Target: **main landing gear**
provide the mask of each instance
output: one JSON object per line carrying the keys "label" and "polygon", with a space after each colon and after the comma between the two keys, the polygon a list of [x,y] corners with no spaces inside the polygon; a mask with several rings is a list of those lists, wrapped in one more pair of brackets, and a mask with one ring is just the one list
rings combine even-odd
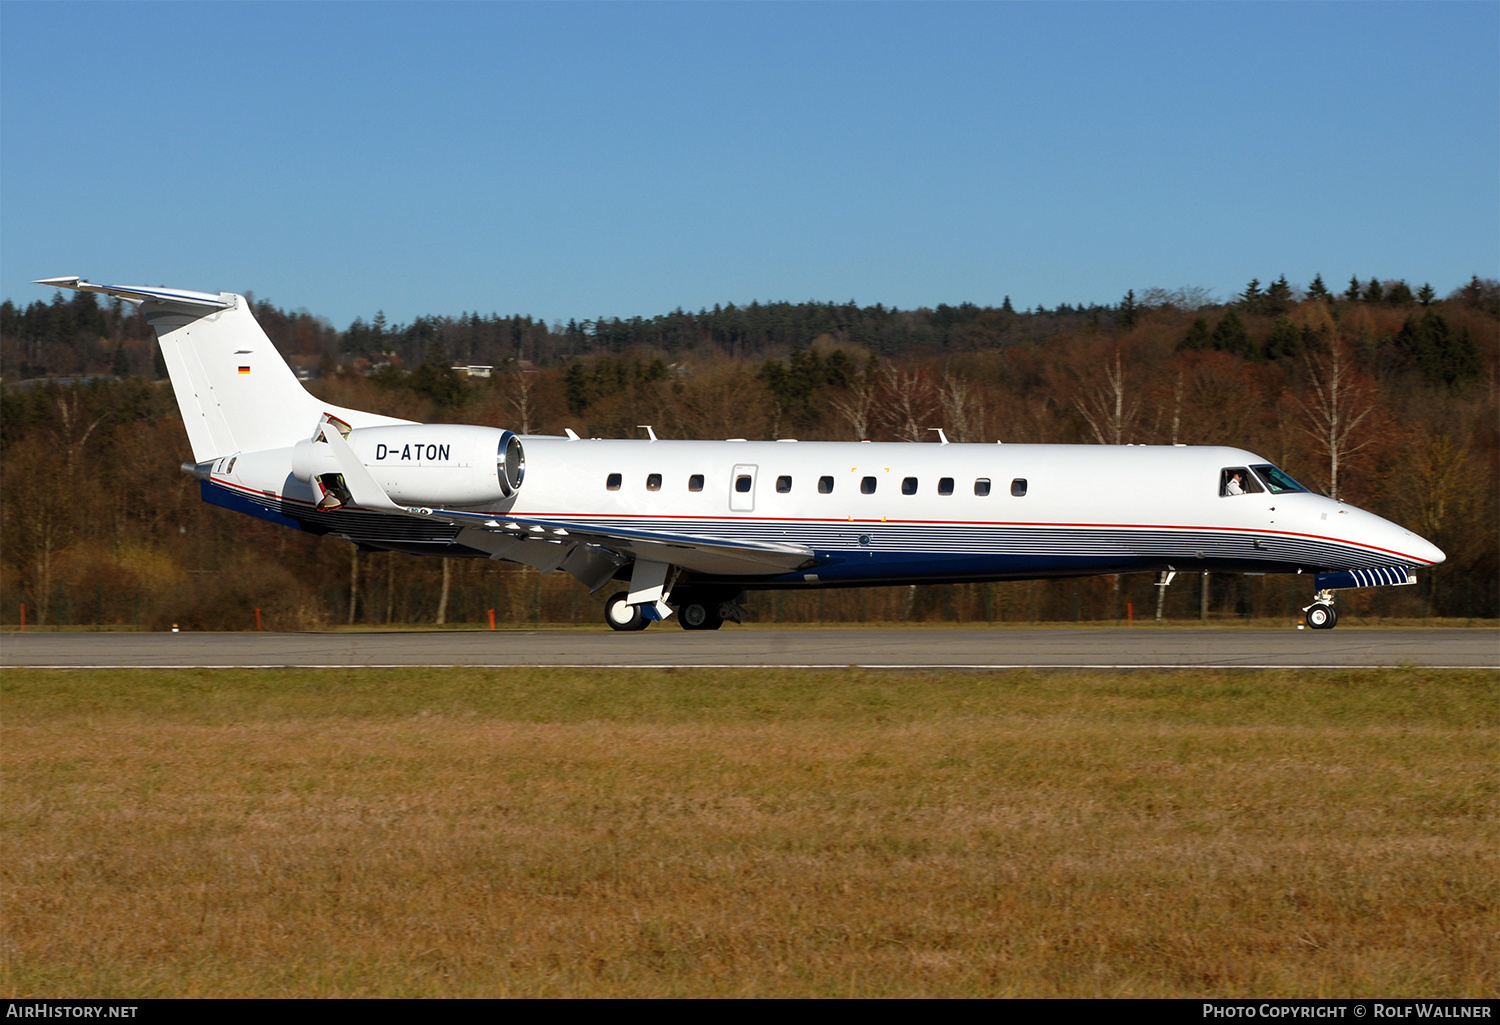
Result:
{"label": "main landing gear", "polygon": [[644,630],[649,623],[639,606],[633,606],[627,603],[628,593],[621,591],[611,596],[606,603],[606,620],[610,627],[616,631],[629,632]]}
{"label": "main landing gear", "polygon": [[1302,610],[1304,614],[1307,626],[1312,629],[1332,629],[1338,623],[1338,616],[1334,603],[1334,596],[1332,590],[1321,590],[1315,595],[1314,602]]}
{"label": "main landing gear", "polygon": [[680,606],[677,611],[682,628],[686,630],[717,630],[723,625],[719,602],[706,602],[694,600]]}
{"label": "main landing gear", "polygon": [[[684,630],[719,630],[726,620],[742,622],[746,612],[742,603],[747,596],[743,592],[697,593],[684,591],[674,603],[677,618]],[[628,602],[628,592],[620,591],[611,596],[606,603],[605,618],[609,626],[616,631],[628,632],[643,630],[652,623],[639,605],[632,606]]]}

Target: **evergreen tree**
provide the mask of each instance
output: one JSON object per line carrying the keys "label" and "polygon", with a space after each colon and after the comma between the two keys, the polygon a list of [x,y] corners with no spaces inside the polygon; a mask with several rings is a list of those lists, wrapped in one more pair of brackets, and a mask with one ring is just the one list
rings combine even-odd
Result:
{"label": "evergreen tree", "polygon": [[1002,306],[1001,308],[1003,312],[1010,313],[1014,313],[1014,311],[1010,298],[1007,294],[1003,300]]}
{"label": "evergreen tree", "polygon": [[[582,415],[590,404],[593,397],[588,374],[583,364],[576,359],[569,363],[564,376],[564,390],[566,402],[570,413],[575,416]],[[576,326],[570,321],[570,329]]]}
{"label": "evergreen tree", "polygon": [[1332,297],[1319,273],[1316,275],[1308,289],[1308,298],[1312,300],[1323,301],[1329,301]]}
{"label": "evergreen tree", "polygon": [[1281,314],[1291,305],[1292,291],[1284,273],[1274,282],[1267,289],[1264,305],[1265,311],[1274,314]]}
{"label": "evergreen tree", "polygon": [[1254,313],[1259,311],[1265,297],[1257,278],[1252,278],[1245,290],[1238,298],[1241,305],[1249,312]]}
{"label": "evergreen tree", "polygon": [[341,352],[348,354],[364,354],[370,352],[370,330],[361,318],[356,317],[344,334],[339,346]]}
{"label": "evergreen tree", "polygon": [[1454,387],[1480,376],[1479,354],[1467,329],[1455,334],[1443,316],[1436,309],[1428,309],[1421,319],[1408,317],[1396,339],[1398,346],[1429,384]]}
{"label": "evergreen tree", "polygon": [[1448,296],[1450,301],[1456,300],[1474,308],[1486,311],[1492,315],[1500,314],[1500,285],[1493,279],[1479,279],[1475,274],[1469,283]]}
{"label": "evergreen tree", "polygon": [[1435,293],[1430,283],[1425,283],[1418,292],[1416,297],[1418,302],[1424,307],[1430,306],[1435,298]]}
{"label": "evergreen tree", "polygon": [[1300,346],[1302,351],[1312,353],[1321,353],[1327,351],[1327,335],[1328,331],[1326,327],[1315,329],[1308,324],[1302,328],[1300,334]]}
{"label": "evergreen tree", "polygon": [[1195,319],[1188,332],[1178,346],[1179,350],[1201,351],[1209,348],[1212,344],[1212,334],[1205,318],[1200,317]]}
{"label": "evergreen tree", "polygon": [[1345,301],[1352,302],[1358,301],[1360,297],[1361,287],[1356,275],[1351,277],[1350,282],[1342,297]]}
{"label": "evergreen tree", "polygon": [[1285,314],[1279,316],[1262,350],[1263,357],[1270,361],[1296,356],[1300,348],[1301,334]]}
{"label": "evergreen tree", "polygon": [[130,363],[122,340],[114,346],[111,362],[111,372],[115,377],[122,378],[130,376]]}
{"label": "evergreen tree", "polygon": [[1137,322],[1139,315],[1139,311],[1135,299],[1133,289],[1129,289],[1120,303],[1118,317],[1120,326],[1126,330],[1133,328]]}
{"label": "evergreen tree", "polygon": [[1384,298],[1384,291],[1380,281],[1376,278],[1372,277],[1363,290],[1362,297],[1365,302],[1374,304],[1382,302]]}
{"label": "evergreen tree", "polygon": [[1213,349],[1235,355],[1246,357],[1253,355],[1247,328],[1235,311],[1230,309],[1214,330],[1212,337]]}
{"label": "evergreen tree", "polygon": [[1414,297],[1410,288],[1404,280],[1399,280],[1391,287],[1385,298],[1390,305],[1408,305],[1414,301]]}
{"label": "evergreen tree", "polygon": [[428,398],[441,408],[450,408],[461,403],[464,396],[463,378],[449,364],[446,347],[440,337],[433,337],[428,346],[426,359],[409,377],[407,383],[413,391]]}

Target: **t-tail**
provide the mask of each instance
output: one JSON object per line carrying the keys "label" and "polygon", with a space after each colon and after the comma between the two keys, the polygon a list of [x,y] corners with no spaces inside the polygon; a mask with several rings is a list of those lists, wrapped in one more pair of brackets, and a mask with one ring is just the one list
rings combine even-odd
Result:
{"label": "t-tail", "polygon": [[114,296],[136,306],[156,332],[196,462],[200,464],[240,452],[286,448],[314,435],[324,413],[335,415],[356,428],[401,423],[406,421],[325,404],[307,392],[253,316],[248,300],[234,293],[213,294],[177,289],[92,284],[74,276],[38,280],[38,284]]}

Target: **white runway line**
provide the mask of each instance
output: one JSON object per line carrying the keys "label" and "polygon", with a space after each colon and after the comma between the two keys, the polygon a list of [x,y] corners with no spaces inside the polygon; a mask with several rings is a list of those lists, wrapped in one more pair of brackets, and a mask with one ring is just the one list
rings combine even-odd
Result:
{"label": "white runway line", "polygon": [[763,663],[742,663],[346,663],[308,663],[127,665],[123,664],[21,665],[5,666],[1,669],[76,670],[310,669],[404,669],[408,668],[557,669],[629,669],[650,670],[719,669],[795,669],[818,670],[853,669],[882,670],[1019,670],[1023,669],[1074,670],[1167,670],[1171,669],[1314,670],[1382,670],[1387,669],[1482,670],[1500,672],[1496,665],[1428,664],[1398,663],[1375,665],[1326,664],[1235,664],[1223,663],[1091,664],[1062,663],[1058,664],[959,664]]}

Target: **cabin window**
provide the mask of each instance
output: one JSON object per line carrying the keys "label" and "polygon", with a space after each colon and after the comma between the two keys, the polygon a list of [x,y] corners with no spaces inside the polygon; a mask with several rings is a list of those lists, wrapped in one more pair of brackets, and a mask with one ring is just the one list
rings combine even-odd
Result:
{"label": "cabin window", "polygon": [[688,488],[689,492],[701,492],[704,487],[704,475],[700,474],[694,474],[689,477]]}
{"label": "cabin window", "polygon": [[939,479],[938,488],[938,494],[944,496],[952,495],[954,491],[954,478],[943,477]]}
{"label": "cabin window", "polygon": [[991,483],[990,479],[984,478],[980,478],[975,480],[974,489],[974,494],[980,497],[984,497],[990,495]]}
{"label": "cabin window", "polygon": [[818,492],[822,494],[829,494],[833,492],[834,484],[834,478],[831,476],[820,476],[818,484]]}
{"label": "cabin window", "polygon": [[903,494],[908,495],[915,495],[918,489],[918,479],[914,477],[908,477],[903,479],[901,489]]}
{"label": "cabin window", "polygon": [[784,475],[778,477],[776,481],[776,493],[790,493],[792,489],[792,480],[791,476]]}
{"label": "cabin window", "polygon": [[621,488],[622,480],[622,474],[618,473],[611,473],[607,476],[606,483],[606,489],[612,491],[616,491]]}
{"label": "cabin window", "polygon": [[735,485],[735,491],[739,493],[750,493],[753,483],[753,478],[749,475],[740,475],[736,478]]}
{"label": "cabin window", "polygon": [[[1304,492],[1308,490],[1293,479],[1283,471],[1273,465],[1267,464],[1255,464],[1251,468],[1256,476],[1273,495],[1288,492]],[[229,471],[233,469],[233,460],[230,461]]]}
{"label": "cabin window", "polygon": [[867,476],[862,478],[860,486],[861,493],[867,495],[875,493],[877,482],[875,476]]}
{"label": "cabin window", "polygon": [[1246,467],[1231,467],[1221,470],[1220,491],[1220,497],[1231,497],[1261,492],[1263,489]]}
{"label": "cabin window", "polygon": [[1023,497],[1027,494],[1028,484],[1027,480],[1023,478],[1016,478],[1011,483],[1011,494],[1015,497]]}
{"label": "cabin window", "polygon": [[646,482],[646,489],[649,491],[660,491],[662,483],[662,475],[659,473],[648,474]]}

